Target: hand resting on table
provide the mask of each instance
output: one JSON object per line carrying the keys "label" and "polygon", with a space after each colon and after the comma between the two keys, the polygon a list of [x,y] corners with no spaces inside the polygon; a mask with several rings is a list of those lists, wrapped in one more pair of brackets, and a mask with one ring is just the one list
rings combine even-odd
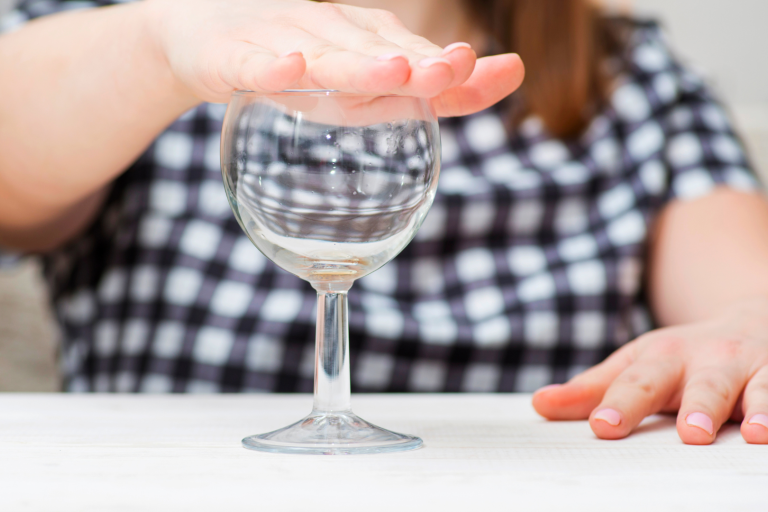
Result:
{"label": "hand resting on table", "polygon": [[599,438],[616,439],[626,437],[646,416],[660,412],[677,413],[677,430],[684,443],[691,444],[711,444],[725,421],[742,421],[741,434],[748,443],[768,444],[768,237],[768,201],[760,194],[720,190],[708,196],[692,201],[675,201],[661,214],[649,251],[651,263],[647,278],[648,292],[657,322],[666,327],[648,333],[621,348],[602,363],[577,376],[565,385],[544,388],[534,395],[533,404],[538,412],[549,419],[562,420],[589,419],[591,427]]}

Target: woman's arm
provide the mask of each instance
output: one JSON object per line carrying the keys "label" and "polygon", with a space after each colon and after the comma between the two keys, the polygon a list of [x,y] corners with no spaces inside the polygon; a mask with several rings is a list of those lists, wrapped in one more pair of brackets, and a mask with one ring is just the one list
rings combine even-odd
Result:
{"label": "woman's arm", "polygon": [[0,113],[0,244],[28,250],[43,250],[56,246],[79,231],[99,208],[103,188],[132,162],[164,127],[199,101],[174,76],[148,34],[143,4],[126,5],[58,15],[36,21],[18,31],[0,37]]}
{"label": "woman's arm", "polygon": [[696,201],[678,201],[668,206],[658,220],[650,248],[648,284],[651,306],[655,317],[661,326],[670,326],[690,323],[713,318],[735,304],[755,300],[768,301],[768,201],[760,194],[738,192],[731,189],[722,189]]}
{"label": "woman's arm", "polygon": [[391,14],[380,11],[297,0],[149,0],[125,5],[56,15],[32,23],[0,39],[0,144],[0,245],[39,252],[61,244],[82,229],[97,212],[107,185],[131,164],[161,131],[178,116],[201,101],[226,102],[234,89],[273,91],[289,88],[326,88],[376,94],[391,92],[431,98],[440,115],[460,115],[483,109],[511,93],[522,82],[523,68],[517,55],[498,56],[475,63],[475,52],[464,46],[442,49],[407,31]]}

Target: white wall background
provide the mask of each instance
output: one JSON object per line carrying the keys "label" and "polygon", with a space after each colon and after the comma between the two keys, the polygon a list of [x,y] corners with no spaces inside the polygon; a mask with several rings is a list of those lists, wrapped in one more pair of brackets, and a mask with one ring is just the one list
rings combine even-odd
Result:
{"label": "white wall background", "polygon": [[638,14],[659,17],[679,51],[708,72],[713,83],[732,101],[740,104],[751,103],[768,103],[768,59],[765,54],[768,49],[768,32],[765,25],[768,20],[768,0],[634,0],[635,10]]}
{"label": "white wall background", "polygon": [[7,11],[11,6],[14,2],[14,0],[0,0],[0,14],[1,14]]}

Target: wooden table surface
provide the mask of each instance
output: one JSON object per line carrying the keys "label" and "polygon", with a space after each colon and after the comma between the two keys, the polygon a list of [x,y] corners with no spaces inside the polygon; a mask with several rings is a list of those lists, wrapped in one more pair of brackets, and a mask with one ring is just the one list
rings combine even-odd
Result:
{"label": "wooden table surface", "polygon": [[466,511],[489,510],[540,511],[691,511],[768,510],[768,446],[745,445],[736,425],[727,425],[714,445],[705,447],[685,446],[679,440],[671,417],[650,417],[631,438],[620,441],[596,440],[586,422],[546,422],[533,413],[529,395],[362,395],[353,397],[355,413],[382,426],[423,437],[425,448],[401,454],[357,456],[285,456],[248,451],[240,447],[240,438],[284,426],[309,412],[312,397],[301,395],[157,396],[0,394],[0,510],[5,511],[283,511]]}

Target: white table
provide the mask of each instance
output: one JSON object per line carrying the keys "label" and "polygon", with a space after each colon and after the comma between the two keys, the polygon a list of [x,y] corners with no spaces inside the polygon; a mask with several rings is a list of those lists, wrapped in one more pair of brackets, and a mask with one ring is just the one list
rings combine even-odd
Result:
{"label": "white table", "polygon": [[310,396],[245,395],[229,396],[0,395],[0,511],[23,511],[285,511],[452,511],[505,510],[526,511],[768,511],[768,447],[745,445],[735,424],[727,426],[713,447],[684,446],[678,439],[672,418],[651,417],[632,437],[622,441],[602,441],[595,438],[586,422],[546,423],[533,412],[528,395],[365,395],[353,397],[356,413],[387,428],[422,436],[425,448],[401,454],[358,456],[284,456],[248,451],[240,447],[240,438],[283,426],[309,412]]}

